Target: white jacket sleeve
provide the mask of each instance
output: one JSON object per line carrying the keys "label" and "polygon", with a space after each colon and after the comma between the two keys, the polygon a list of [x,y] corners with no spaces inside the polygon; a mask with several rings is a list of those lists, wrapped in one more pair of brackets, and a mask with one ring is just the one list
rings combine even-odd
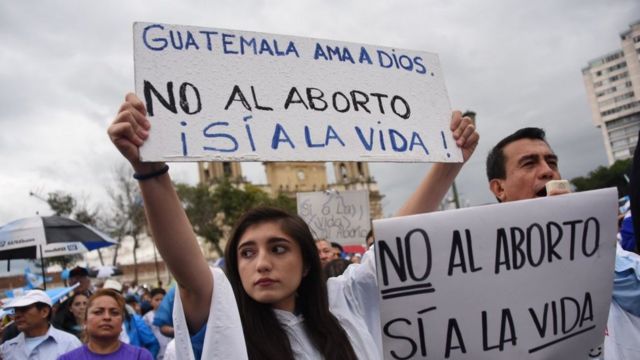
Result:
{"label": "white jacket sleeve", "polygon": [[[203,350],[201,359],[221,360],[226,359],[248,359],[242,326],[236,301],[232,288],[223,271],[218,268],[211,268],[214,281],[214,286],[204,340]],[[180,291],[176,291],[173,313],[176,355],[178,359],[194,360],[191,341],[180,297]]]}
{"label": "white jacket sleeve", "polygon": [[380,319],[380,301],[375,262],[375,252],[373,247],[364,254],[360,264],[351,264],[341,276],[328,279],[327,286],[330,310],[338,319],[349,335],[354,350],[363,358],[381,358],[382,350],[382,343]]}

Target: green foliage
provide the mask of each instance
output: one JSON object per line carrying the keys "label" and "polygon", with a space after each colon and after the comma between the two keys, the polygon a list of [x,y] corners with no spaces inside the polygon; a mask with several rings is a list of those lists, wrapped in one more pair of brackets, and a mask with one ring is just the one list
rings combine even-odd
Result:
{"label": "green foliage", "polygon": [[631,158],[626,160],[619,160],[609,167],[601,166],[590,172],[587,176],[571,179],[571,183],[575,186],[577,191],[583,191],[599,189],[613,186],[617,187],[620,198],[621,197],[629,194],[629,185],[624,175],[629,171],[632,162]]}
{"label": "green foliage", "polygon": [[186,213],[192,224],[195,232],[213,244],[217,251],[221,254],[223,253],[220,240],[227,237],[229,231],[234,225],[238,218],[248,210],[254,207],[263,205],[279,207],[291,212],[295,212],[296,206],[295,200],[280,193],[276,198],[272,198],[265,192],[252,184],[245,184],[241,187],[231,183],[229,179],[225,178],[216,184],[213,189],[201,184],[194,186],[183,184],[177,184],[176,189],[183,203]]}
{"label": "green foliage", "polygon": [[77,203],[75,199],[71,194],[65,193],[61,191],[54,192],[48,193],[47,202],[56,215],[61,216],[68,216],[73,213],[75,207]]}
{"label": "green foliage", "polygon": [[[71,194],[60,191],[47,193],[47,202],[56,215],[66,217],[71,217],[78,221],[95,227],[99,217],[97,209],[93,212],[89,210],[83,205],[79,205],[78,201]],[[73,255],[68,255],[52,257],[46,260],[48,265],[59,264],[64,268],[69,264],[74,263],[84,258],[81,254],[75,254]]]}

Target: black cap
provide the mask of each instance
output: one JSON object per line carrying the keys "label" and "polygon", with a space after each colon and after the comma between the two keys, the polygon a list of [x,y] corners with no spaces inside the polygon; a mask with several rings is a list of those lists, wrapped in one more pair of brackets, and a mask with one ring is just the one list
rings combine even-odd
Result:
{"label": "black cap", "polygon": [[71,269],[69,273],[69,277],[84,276],[88,276],[89,274],[87,269],[83,267],[77,266],[72,269]]}

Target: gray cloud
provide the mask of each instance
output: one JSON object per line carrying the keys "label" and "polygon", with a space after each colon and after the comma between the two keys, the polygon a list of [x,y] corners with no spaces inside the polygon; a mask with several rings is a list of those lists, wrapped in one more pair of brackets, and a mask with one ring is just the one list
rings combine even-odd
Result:
{"label": "gray cloud", "polygon": [[[439,54],[453,108],[477,110],[482,139],[476,154],[465,167],[457,181],[460,194],[472,205],[493,201],[484,178],[484,158],[489,148],[502,137],[522,126],[541,126],[547,130],[550,143],[560,156],[563,175],[568,178],[584,174],[606,162],[600,131],[592,125],[580,71],[589,60],[619,47],[619,33],[640,15],[640,3],[634,0],[609,1],[591,0],[516,2],[504,0],[482,1],[277,1],[220,1],[212,2],[128,1],[90,2],[76,0],[40,2],[36,5],[26,2],[0,2],[0,124],[0,164],[0,224],[21,217],[48,211],[46,205],[27,194],[34,189],[43,192],[62,190],[85,196],[94,204],[106,201],[105,188],[113,168],[122,161],[107,139],[105,131],[127,91],[133,90],[132,22],[153,21],[316,37],[429,51]],[[428,169],[428,164],[371,164],[372,171],[385,195],[385,214],[394,213]],[[195,182],[197,177],[194,164],[172,165],[173,176],[180,181]],[[245,168],[249,178],[264,182],[260,164],[247,164]]]}

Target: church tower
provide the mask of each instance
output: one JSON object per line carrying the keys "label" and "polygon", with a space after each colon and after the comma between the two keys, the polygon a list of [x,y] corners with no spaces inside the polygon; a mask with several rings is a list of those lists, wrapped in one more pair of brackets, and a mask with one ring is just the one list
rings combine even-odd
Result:
{"label": "church tower", "polygon": [[339,184],[344,185],[357,182],[367,182],[370,178],[368,163],[362,162],[334,162],[333,164],[336,183]]}
{"label": "church tower", "polygon": [[233,162],[226,161],[222,162],[198,162],[198,169],[200,183],[211,185],[223,178],[227,177],[232,182],[244,181],[240,162]]}
{"label": "church tower", "polygon": [[276,194],[280,192],[288,193],[294,196],[296,192],[320,191],[327,189],[327,179],[325,162],[265,162],[264,164],[267,178],[267,182],[271,189],[271,194]]}
{"label": "church tower", "polygon": [[368,163],[364,162],[332,162],[336,181],[334,188],[339,191],[352,190],[369,190],[370,211],[371,219],[379,219],[383,217],[382,202],[383,195],[380,192],[376,181],[370,174]]}

